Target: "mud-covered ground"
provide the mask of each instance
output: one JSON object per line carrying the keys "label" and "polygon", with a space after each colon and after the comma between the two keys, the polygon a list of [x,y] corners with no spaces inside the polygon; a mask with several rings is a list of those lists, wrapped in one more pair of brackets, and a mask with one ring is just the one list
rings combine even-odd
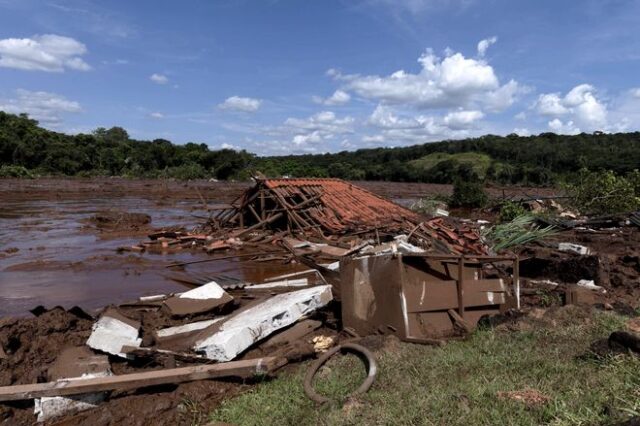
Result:
{"label": "mud-covered ground", "polygon": [[[43,179],[39,180],[0,180],[0,319],[0,343],[9,356],[0,360],[0,386],[47,381],[49,369],[63,348],[84,345],[90,333],[95,309],[132,300],[140,296],[185,290],[183,286],[170,279],[165,266],[174,262],[207,259],[210,255],[197,251],[118,253],[116,248],[135,244],[158,229],[191,229],[206,219],[206,208],[231,202],[247,187],[247,183],[189,182],[111,179]],[[563,232],[542,243],[531,244],[521,250],[524,305],[548,306],[561,304],[565,287],[582,279],[592,280],[606,289],[600,299],[615,309],[635,309],[640,292],[640,232],[638,228],[627,227],[609,230]],[[202,381],[193,383],[112,394],[109,401],[90,411],[61,419],[54,424],[72,425],[149,424],[206,424],[203,413],[208,413],[223,400],[246,390],[251,384],[235,381]],[[213,274],[223,274],[248,280],[283,272],[283,265],[229,259],[193,266],[193,270]],[[358,182],[362,187],[406,205],[422,196],[451,193],[448,185],[409,184],[374,182]],[[0,424],[30,424],[34,421],[33,402],[0,404]],[[523,188],[488,188],[492,197],[533,196],[553,195],[551,190]],[[585,256],[557,252],[557,242],[571,242],[588,246],[594,254]],[[111,358],[112,368],[116,374],[126,373],[130,367],[126,362]],[[486,218],[496,217],[492,212],[453,212],[457,214]],[[558,286],[540,286],[529,281],[545,279],[557,282]],[[166,366],[150,363],[135,368],[154,369]],[[28,312],[38,305],[61,308]]]}

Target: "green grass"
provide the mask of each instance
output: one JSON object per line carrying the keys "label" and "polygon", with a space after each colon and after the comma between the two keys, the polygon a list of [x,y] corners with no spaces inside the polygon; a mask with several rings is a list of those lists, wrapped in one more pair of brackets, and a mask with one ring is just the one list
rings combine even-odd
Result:
{"label": "green grass", "polygon": [[[604,360],[578,359],[595,339],[605,337],[612,331],[621,327],[625,318],[609,313],[597,313],[591,322],[525,332],[478,331],[467,341],[451,342],[442,348],[401,343],[398,350],[378,354],[379,374],[376,382],[368,393],[355,402],[343,407],[341,403],[317,407],[303,395],[302,381],[308,362],[292,373],[283,373],[276,379],[259,384],[252,390],[226,402],[211,414],[211,419],[239,425],[308,425],[490,425],[584,425],[609,424],[640,412],[640,360],[631,356],[619,356]],[[339,400],[359,384],[365,373],[355,357],[348,356],[329,361],[329,370],[315,383],[318,391]],[[550,402],[542,406],[528,407],[521,402],[500,399],[495,395],[501,391],[521,390],[531,387],[550,397]]]}
{"label": "green grass", "polygon": [[491,164],[491,157],[485,154],[473,152],[468,152],[452,154],[440,152],[433,153],[415,160],[410,161],[411,166],[421,169],[427,170],[432,168],[442,161],[451,160],[455,160],[462,164],[470,164],[477,175],[481,177],[485,176],[488,169]]}

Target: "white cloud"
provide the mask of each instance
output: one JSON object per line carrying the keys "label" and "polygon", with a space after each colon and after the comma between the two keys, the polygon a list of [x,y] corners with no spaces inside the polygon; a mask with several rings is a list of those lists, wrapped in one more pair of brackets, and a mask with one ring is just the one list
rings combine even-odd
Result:
{"label": "white cloud", "polygon": [[366,146],[382,146],[401,145],[409,143],[423,143],[437,140],[467,137],[471,135],[470,130],[475,128],[484,115],[481,111],[473,110],[462,110],[451,112],[443,117],[420,115],[414,116],[398,115],[389,106],[378,105],[369,118],[367,124],[379,130],[380,133],[364,135],[361,140]]}
{"label": "white cloud", "polygon": [[325,99],[320,97],[313,97],[314,102],[321,104],[330,106],[343,105],[350,101],[351,97],[348,93],[342,90],[338,89],[329,97]]}
{"label": "white cloud", "polygon": [[549,129],[556,133],[561,134],[565,134],[574,135],[580,133],[580,129],[576,127],[573,121],[569,121],[565,122],[557,118],[556,118],[548,122]]}
{"label": "white cloud", "polygon": [[633,90],[632,88],[630,92],[632,96],[636,98],[640,98],[640,88],[634,88]]}
{"label": "white cloud", "polygon": [[478,55],[481,57],[485,56],[486,52],[491,45],[495,44],[498,40],[497,36],[492,36],[492,37],[485,39],[482,40],[478,43],[477,48]]}
{"label": "white cloud", "polygon": [[514,128],[513,133],[514,133],[520,136],[530,136],[531,134],[531,132],[526,128]]}
{"label": "white cloud", "polygon": [[169,79],[166,75],[155,73],[148,78],[153,82],[162,85],[169,83]]}
{"label": "white cloud", "polygon": [[241,111],[246,112],[254,112],[258,110],[262,102],[261,100],[247,97],[232,96],[228,98],[222,103],[218,105],[219,108],[225,110]]}
{"label": "white cloud", "polygon": [[220,145],[220,149],[226,149],[238,151],[241,149],[239,147],[232,144],[228,143],[225,142]]}
{"label": "white cloud", "polygon": [[[330,143],[337,142],[337,138],[354,132],[354,127],[355,121],[351,116],[346,116],[341,118],[331,111],[322,111],[305,118],[297,118],[291,117],[286,119],[282,125],[272,128],[264,128],[262,132],[280,141],[280,145],[285,148],[284,153],[309,153],[326,152]],[[274,150],[271,144],[269,150]]]}
{"label": "white cloud", "polygon": [[62,123],[62,115],[66,113],[77,113],[82,111],[82,108],[78,102],[69,100],[63,96],[58,94],[40,91],[36,92],[19,89],[16,92],[17,97],[10,99],[0,99],[0,110],[10,113],[17,114],[25,113],[34,119],[49,127],[56,127]]}
{"label": "white cloud", "polygon": [[595,87],[588,84],[581,84],[571,89],[564,97],[559,93],[540,94],[534,106],[535,111],[541,115],[554,118],[548,124],[550,129],[555,132],[569,134],[574,134],[583,131],[608,131],[609,129],[607,105],[597,98]]}
{"label": "white cloud", "polygon": [[0,67],[51,72],[62,72],[66,69],[81,71],[87,71],[92,68],[80,57],[87,52],[86,46],[73,38],[51,34],[45,34],[22,39],[10,38],[0,40]]}
{"label": "white cloud", "polygon": [[514,79],[501,87],[493,68],[482,59],[465,58],[461,53],[448,52],[443,59],[439,58],[429,48],[418,60],[421,66],[420,72],[413,74],[400,69],[388,76],[368,75],[344,75],[334,69],[327,71],[328,75],[341,82],[344,90],[351,90],[364,98],[374,100],[387,105],[402,105],[425,109],[452,107],[460,107],[465,108],[483,106],[499,112],[512,104],[516,96],[523,89]]}
{"label": "white cloud", "polygon": [[484,117],[484,113],[480,111],[476,110],[461,110],[459,111],[451,112],[447,114],[444,118],[444,122],[449,128],[454,129],[464,129],[472,127],[476,122],[480,120]]}
{"label": "white cloud", "polygon": [[163,113],[159,112],[153,112],[149,114],[150,117],[156,119],[163,119],[165,117]]}

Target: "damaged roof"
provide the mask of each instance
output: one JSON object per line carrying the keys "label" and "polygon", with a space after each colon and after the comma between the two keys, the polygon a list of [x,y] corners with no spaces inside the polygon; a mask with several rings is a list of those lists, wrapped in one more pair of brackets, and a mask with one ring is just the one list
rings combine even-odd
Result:
{"label": "damaged roof", "polygon": [[386,226],[403,223],[405,220],[414,221],[419,218],[415,213],[408,209],[383,198],[362,188],[339,179],[322,178],[316,179],[309,178],[305,179],[266,179],[262,181],[264,185],[285,199],[298,198],[303,202],[308,199],[317,198],[325,208],[314,207],[309,209],[310,215],[325,228],[337,232],[344,232],[348,230]]}

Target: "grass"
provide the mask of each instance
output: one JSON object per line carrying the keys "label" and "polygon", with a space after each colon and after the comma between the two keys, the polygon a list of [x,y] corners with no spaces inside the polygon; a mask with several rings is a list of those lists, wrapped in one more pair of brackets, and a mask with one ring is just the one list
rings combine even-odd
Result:
{"label": "grass", "polygon": [[478,176],[482,177],[486,176],[486,173],[491,164],[491,157],[485,154],[473,152],[467,152],[452,154],[440,152],[436,152],[411,161],[410,164],[417,168],[427,170],[432,168],[442,161],[451,160],[455,160],[462,164],[470,164]]}
{"label": "grass", "polygon": [[[226,402],[210,415],[210,419],[240,425],[295,425],[302,424],[331,425],[472,425],[589,425],[610,424],[640,413],[640,359],[630,356],[619,356],[604,360],[580,359],[594,339],[606,337],[611,331],[621,328],[625,318],[612,313],[598,313],[587,323],[578,323],[530,331],[502,332],[491,330],[478,330],[467,341],[451,342],[442,348],[400,343],[398,350],[378,353],[379,374],[376,382],[368,393],[355,402],[317,407],[303,395],[302,382],[308,364],[304,364],[295,372],[282,374],[276,379],[259,384],[252,390]],[[346,356],[330,361],[327,371],[317,380],[316,389],[338,400],[359,385],[365,370],[354,357]],[[528,406],[520,402],[496,397],[497,392],[536,389],[551,399],[542,406]]]}

